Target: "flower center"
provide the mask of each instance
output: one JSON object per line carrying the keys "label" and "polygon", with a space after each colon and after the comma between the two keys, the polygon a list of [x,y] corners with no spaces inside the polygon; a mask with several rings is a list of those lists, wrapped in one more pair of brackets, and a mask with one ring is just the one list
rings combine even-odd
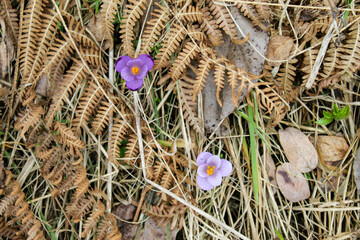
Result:
{"label": "flower center", "polygon": [[215,168],[215,166],[210,167],[212,166],[208,166],[207,172],[208,176],[213,174],[213,172]]}
{"label": "flower center", "polygon": [[132,69],[131,69],[133,74],[135,75],[139,72],[139,68],[137,67],[132,67]]}

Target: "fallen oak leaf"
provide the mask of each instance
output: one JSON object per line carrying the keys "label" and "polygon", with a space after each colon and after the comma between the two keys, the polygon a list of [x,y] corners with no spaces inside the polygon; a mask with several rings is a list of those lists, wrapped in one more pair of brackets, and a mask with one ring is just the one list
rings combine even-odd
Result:
{"label": "fallen oak leaf", "polygon": [[276,175],[276,180],[280,190],[286,199],[292,202],[297,202],[306,199],[310,197],[310,191],[308,183],[306,179],[297,168],[290,163],[284,163],[277,168]]}
{"label": "fallen oak leaf", "polygon": [[306,135],[299,130],[291,127],[289,127],[284,130],[279,130],[279,136],[281,145],[283,148],[286,156],[289,162],[293,164],[299,171],[303,173],[305,172],[309,172],[318,166],[318,156],[317,152],[315,148],[310,141],[306,136]]}

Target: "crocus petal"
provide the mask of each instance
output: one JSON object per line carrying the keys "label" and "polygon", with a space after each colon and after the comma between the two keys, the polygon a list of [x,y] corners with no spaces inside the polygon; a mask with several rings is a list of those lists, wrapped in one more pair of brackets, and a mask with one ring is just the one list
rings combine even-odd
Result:
{"label": "crocus petal", "polygon": [[211,153],[207,152],[203,152],[199,154],[196,161],[198,166],[202,165],[203,164],[207,163],[208,159],[213,156]]}
{"label": "crocus petal", "polygon": [[207,177],[208,175],[207,171],[208,169],[208,165],[204,164],[202,166],[201,164],[198,168],[198,171],[197,172],[199,176],[203,177]]}
{"label": "crocus petal", "polygon": [[221,174],[222,177],[226,177],[226,176],[230,175],[230,174],[232,171],[232,164],[228,161],[224,159],[221,159],[221,164],[219,168],[218,169],[218,170]]}
{"label": "crocus petal", "polygon": [[136,67],[142,67],[144,65],[143,61],[137,58],[133,59],[132,59],[128,61],[126,65],[131,68],[135,66]]}
{"label": "crocus petal", "polygon": [[133,81],[135,78],[134,74],[132,73],[131,68],[130,68],[126,66],[126,67],[123,68],[121,72],[121,77],[126,81]]}
{"label": "crocus petal", "polygon": [[147,66],[149,72],[153,67],[154,65],[154,60],[148,55],[147,54],[143,54],[138,57],[138,58],[142,60],[145,66]]}
{"label": "crocus petal", "polygon": [[221,158],[220,160],[219,156],[215,155],[211,157],[210,157],[207,162],[206,164],[209,166],[215,166],[216,169],[220,167],[221,163]]}
{"label": "crocus petal", "polygon": [[134,75],[136,79],[144,79],[148,72],[148,70],[147,66],[143,65],[145,66],[139,67],[139,71],[138,73]]}
{"label": "crocus petal", "polygon": [[116,71],[121,72],[128,62],[129,61],[131,60],[131,57],[127,56],[121,56],[117,61],[115,65],[115,67]]}
{"label": "crocus petal", "polygon": [[132,81],[126,81],[126,86],[127,86],[129,90],[133,91],[137,91],[138,90],[142,87],[143,83],[143,79],[136,79]]}
{"label": "crocus petal", "polygon": [[197,175],[197,183],[199,187],[203,190],[211,190],[214,186],[209,183],[207,179],[208,178],[202,177],[199,175]]}
{"label": "crocus petal", "polygon": [[221,184],[222,180],[221,173],[218,171],[214,172],[211,176],[210,174],[207,178],[207,180],[211,185],[215,186],[219,186]]}

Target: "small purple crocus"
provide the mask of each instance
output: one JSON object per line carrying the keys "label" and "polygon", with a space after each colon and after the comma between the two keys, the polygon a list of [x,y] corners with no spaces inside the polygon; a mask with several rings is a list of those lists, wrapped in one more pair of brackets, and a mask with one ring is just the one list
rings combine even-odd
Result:
{"label": "small purple crocus", "polygon": [[222,177],[226,177],[231,173],[232,169],[232,164],[228,161],[224,159],[220,159],[218,155],[213,155],[208,152],[201,152],[197,158],[198,171],[197,172],[197,183],[200,188],[204,190],[210,190],[216,186],[220,185],[222,181]]}
{"label": "small purple crocus", "polygon": [[154,64],[154,62],[152,58],[148,55],[146,54],[142,54],[144,55],[141,55],[137,58],[132,59],[131,57],[127,56],[123,56],[118,59],[115,66],[116,71],[120,72],[122,78],[126,81],[126,85],[131,91],[135,91],[139,90],[142,86],[143,84],[143,80],[149,71],[153,68]]}

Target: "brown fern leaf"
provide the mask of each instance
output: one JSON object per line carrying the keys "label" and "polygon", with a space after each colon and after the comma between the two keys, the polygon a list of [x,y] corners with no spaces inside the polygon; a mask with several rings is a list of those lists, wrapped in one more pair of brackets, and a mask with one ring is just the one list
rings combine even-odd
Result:
{"label": "brown fern leaf", "polygon": [[[18,224],[19,226],[18,230],[16,234],[20,236],[24,236],[28,239],[37,239],[46,240],[41,229],[41,224],[35,217],[33,213],[30,209],[29,205],[25,199],[25,194],[21,191],[21,187],[19,183],[11,177],[11,172],[5,170],[6,179],[5,184],[5,188],[1,189],[2,190],[0,196],[3,195],[8,196],[0,201],[0,209],[6,216],[12,218],[10,221],[8,217],[7,227],[8,226]],[[3,200],[6,199],[6,201]]]}
{"label": "brown fern leaf", "polygon": [[121,30],[120,33],[122,41],[122,48],[124,52],[124,55],[127,55],[131,57],[134,57],[135,53],[134,48],[134,34],[133,30],[136,24],[136,23],[139,19],[144,13],[148,6],[148,0],[129,0],[129,4],[126,5],[126,9],[124,10],[125,14],[122,20]]}
{"label": "brown fern leaf", "polygon": [[18,17],[15,9],[13,9],[9,0],[4,0],[2,1],[1,2],[1,7],[0,16],[2,16],[5,20],[7,28],[9,29],[10,35],[15,42],[17,41],[19,33],[19,30]]}
{"label": "brown fern leaf", "polygon": [[226,59],[222,58],[216,60],[217,64],[215,66],[214,77],[214,81],[217,88],[216,92],[216,96],[218,104],[222,107],[222,103],[220,97],[220,93],[223,88],[224,88],[224,83],[225,79],[226,69],[225,65],[222,64],[225,63]]}
{"label": "brown fern leaf", "polygon": [[104,68],[105,69],[107,69],[107,66],[102,57],[100,49],[96,48],[84,48],[80,46],[80,51],[81,55],[87,63],[88,64],[94,67],[98,67],[100,66]]}
{"label": "brown fern leaf", "polygon": [[213,4],[211,0],[209,3],[209,7],[213,15],[216,20],[216,22],[219,26],[219,28],[222,28],[226,34],[230,36],[230,38],[237,38],[237,35],[236,26],[233,21],[229,13],[225,7],[220,5]]}
{"label": "brown fern leaf", "polygon": [[[352,74],[356,72],[359,69],[360,65],[360,26],[359,21],[357,21],[349,28],[349,32],[346,38],[345,43],[341,45],[338,49],[339,54],[339,59],[341,63],[337,66],[339,70],[343,73],[347,73]],[[351,20],[350,18],[349,21]]]}
{"label": "brown fern leaf", "polygon": [[19,59],[20,57],[20,69],[23,76],[27,76],[34,62],[34,58],[35,52],[37,48],[38,42],[38,34],[41,30],[42,23],[41,14],[43,10],[44,5],[41,0],[30,0],[25,9],[23,15],[23,19],[21,19],[22,33],[19,40],[20,54]]}
{"label": "brown fern leaf", "polygon": [[217,46],[221,45],[223,42],[222,38],[222,34],[220,30],[217,28],[219,28],[218,25],[211,15],[209,10],[208,7],[206,7],[201,9],[202,13],[203,11],[203,21],[200,27],[207,35],[210,41],[214,47]]}
{"label": "brown fern leaf", "polygon": [[29,149],[35,146],[40,140],[39,136],[44,132],[43,128],[44,124],[43,121],[38,121],[33,127],[29,133],[26,138],[26,143],[25,145],[27,149]]}
{"label": "brown fern leaf", "polygon": [[55,128],[57,134],[60,134],[59,141],[62,145],[66,145],[69,149],[70,154],[72,155],[76,155],[76,151],[78,151],[81,149],[85,148],[85,143],[77,137],[73,131],[72,132],[71,128],[67,127],[65,123],[55,122],[54,126],[54,130]]}
{"label": "brown fern leaf", "polygon": [[91,195],[82,195],[81,197],[77,198],[72,198],[70,202],[67,206],[66,208],[66,212],[69,216],[73,218],[73,222],[77,223],[78,222],[79,222],[82,216],[83,216],[91,210],[96,202],[95,198]]}
{"label": "brown fern leaf", "polygon": [[148,22],[143,34],[142,39],[143,43],[141,44],[141,48],[140,53],[143,54],[149,54],[151,50],[157,42],[162,34],[163,30],[165,29],[165,25],[169,20],[170,17],[169,8],[167,8],[158,3],[154,3],[158,8],[154,10],[153,14],[153,18]]}
{"label": "brown fern leaf", "polygon": [[31,83],[36,87],[37,81],[41,78],[36,78],[38,73],[41,68],[47,53],[54,39],[58,29],[59,16],[54,10],[49,9],[46,14],[41,14],[42,21],[40,30],[37,34],[38,40],[37,38],[36,48],[31,50],[33,52],[32,56],[28,57],[31,64],[28,68],[27,74],[23,75],[22,82],[22,86]]}
{"label": "brown fern leaf", "polygon": [[[123,161],[129,165],[134,165],[139,159],[139,155],[138,157],[139,151],[139,146],[137,134],[133,133],[128,136],[128,142],[126,146],[126,151]],[[151,135],[151,131],[146,125],[145,127],[141,127],[141,129],[142,135],[144,139],[148,140]],[[151,145],[147,145],[146,148],[150,148],[152,147]]]}
{"label": "brown fern leaf", "polygon": [[116,14],[118,5],[120,5],[120,1],[118,0],[104,0],[100,11],[100,17],[99,19],[103,26],[104,26],[104,30],[105,34],[104,39],[108,40],[110,43],[110,49],[114,48],[113,47],[113,37],[114,27],[113,23],[115,19]]}
{"label": "brown fern leaf", "polygon": [[[34,81],[36,84],[42,76],[44,74],[50,74],[53,67],[53,66],[58,64],[59,63],[63,65],[65,64],[64,61],[70,59],[71,55],[73,52],[73,47],[71,43],[69,38],[68,38],[63,34],[65,40],[60,40],[58,38],[56,43],[55,41],[50,48],[45,59],[40,72],[38,73],[36,78]],[[22,99],[25,99],[27,90],[25,89],[23,90],[22,90],[20,94]]]}
{"label": "brown fern leaf", "polygon": [[172,206],[167,204],[163,202],[160,206],[156,206],[150,205],[151,206],[147,209],[144,208],[146,215],[159,221],[159,225],[164,226],[165,226],[170,222],[172,221],[170,228],[171,229],[175,228],[177,221],[180,225],[178,226],[179,230],[182,225],[181,220],[186,211],[186,207],[184,205],[180,204]]}
{"label": "brown fern leaf", "polygon": [[103,97],[103,94],[101,90],[96,83],[90,81],[79,101],[79,104],[76,109],[76,116],[72,123],[72,125],[75,129],[76,133],[77,132],[84,126],[81,125],[85,124],[86,126],[90,118],[95,112],[96,107],[100,102]]}
{"label": "brown fern leaf", "polygon": [[184,22],[185,24],[187,23],[191,23],[195,22],[202,23],[203,16],[203,12],[200,10],[199,6],[196,6],[188,5],[185,9],[181,8],[182,11],[178,12],[176,10],[180,8],[174,8],[175,16],[176,17],[180,20]]}
{"label": "brown fern leaf", "polygon": [[[269,20],[270,18],[271,10],[269,5],[257,4],[256,3],[255,7],[257,11],[258,15],[261,18],[259,19],[265,20]],[[266,0],[255,0],[255,2],[265,3],[269,1]]]}
{"label": "brown fern leaf", "polygon": [[84,238],[89,232],[95,228],[98,223],[99,219],[104,215],[105,211],[105,205],[99,201],[98,201],[94,207],[94,209],[90,217],[86,219],[81,236],[82,237]]}
{"label": "brown fern leaf", "polygon": [[[167,36],[164,42],[163,46],[160,50],[159,54],[157,55],[158,59],[156,60],[155,61],[155,69],[158,70],[167,66],[168,64],[168,60],[170,59],[171,53],[173,53],[177,51],[179,47],[181,42],[185,39],[186,35],[185,29],[181,26],[177,24],[174,23],[170,29],[170,33]],[[157,83],[160,84],[162,83]]]}
{"label": "brown fern leaf", "polygon": [[179,79],[182,74],[187,67],[190,63],[191,60],[197,57],[197,56],[200,51],[197,45],[192,42],[193,41],[189,41],[183,46],[182,50],[176,59],[174,64],[173,65],[170,70],[170,75],[173,80]]}
{"label": "brown fern leaf", "polygon": [[91,131],[96,135],[100,135],[104,128],[108,126],[110,119],[114,113],[115,107],[120,101],[120,99],[118,98],[112,97],[112,103],[109,102],[105,100],[101,102],[96,115],[95,119],[92,123],[92,126]]}
{"label": "brown fern leaf", "polygon": [[201,43],[206,42],[206,36],[204,32],[200,29],[198,25],[189,25],[188,24],[187,29],[189,36],[196,40],[197,42]]}
{"label": "brown fern leaf", "polygon": [[110,139],[108,150],[108,154],[109,160],[113,162],[114,164],[119,165],[120,147],[122,141],[125,137],[129,129],[129,126],[124,119],[124,121],[118,119],[114,119],[114,123],[112,127],[111,134],[111,141]]}
{"label": "brown fern leaf", "polygon": [[276,87],[274,83],[270,82],[259,82],[255,84],[255,86],[256,98],[257,102],[262,109],[268,114],[271,114],[272,121],[269,125],[274,126],[276,125],[280,122],[287,112],[288,108],[287,106],[276,91]]}
{"label": "brown fern leaf", "polygon": [[6,222],[4,218],[0,218],[0,237],[5,238],[11,239],[14,240],[25,240],[26,238],[20,235],[20,236],[16,234],[19,230],[19,226],[15,226],[13,227],[7,226]]}
{"label": "brown fern leaf", "polygon": [[16,121],[14,126],[16,130],[21,130],[20,133],[20,137],[21,139],[24,135],[29,129],[31,127],[35,126],[40,120],[43,114],[45,114],[45,110],[39,105],[33,104],[29,104],[24,111],[19,114],[19,118]]}
{"label": "brown fern leaf", "polygon": [[197,117],[196,108],[197,110],[197,105],[196,103],[192,101],[193,97],[193,92],[194,82],[195,80],[189,77],[185,76],[184,75],[180,81],[179,79],[179,89],[178,87],[179,92],[178,97],[179,97],[179,101],[181,104],[182,109],[184,118],[188,121],[190,126],[193,126],[198,133],[203,134],[203,128],[202,121]]}
{"label": "brown fern leaf", "polygon": [[295,83],[296,72],[297,68],[296,67],[297,59],[293,58],[287,61],[281,65],[277,74],[275,77],[275,79],[281,90],[284,91],[283,97],[287,100],[293,99],[297,96],[293,96],[293,91],[295,88],[294,81]]}
{"label": "brown fern leaf", "polygon": [[116,223],[117,225],[117,222],[115,218],[112,215],[105,212],[104,216],[100,221],[99,226],[97,229],[96,233],[97,239],[103,240],[102,239],[120,240],[122,239],[122,235],[118,229]]}
{"label": "brown fern leaf", "polygon": [[194,89],[192,101],[195,102],[197,96],[201,91],[204,87],[207,80],[208,74],[209,76],[209,71],[212,69],[213,65],[213,61],[210,57],[204,56],[202,56],[202,58],[200,61],[197,73],[197,75],[193,88]]}
{"label": "brown fern leaf", "polygon": [[[264,18],[261,18],[257,13],[252,4],[239,3],[235,6],[237,6],[241,12],[253,22],[253,24],[259,27],[264,31],[269,31],[269,28],[259,19],[267,19],[267,17],[265,14]],[[262,11],[261,9],[260,11]],[[270,11],[269,12],[270,14]]]}
{"label": "brown fern leaf", "polygon": [[77,87],[82,84],[80,83],[87,78],[87,71],[84,65],[80,63],[76,62],[66,73],[63,78],[60,82],[57,90],[55,94],[52,99],[52,103],[50,107],[46,116],[46,126],[48,129],[52,125],[54,118],[58,112],[60,112],[62,107],[74,92]]}
{"label": "brown fern leaf", "polygon": [[62,12],[66,17],[69,23],[68,22],[68,27],[70,34],[74,39],[77,42],[83,47],[98,49],[98,47],[96,43],[87,35],[85,27],[82,27],[81,22],[76,20],[74,17],[66,12]]}
{"label": "brown fern leaf", "polygon": [[323,67],[321,71],[320,73],[319,71],[319,77],[322,79],[326,79],[332,76],[336,70],[336,68],[338,65],[339,54],[338,49],[335,45],[334,43],[330,43],[330,44],[326,52],[323,62]]}
{"label": "brown fern leaf", "polygon": [[228,69],[227,73],[229,85],[231,87],[232,91],[232,99],[234,106],[238,107],[239,100],[242,95],[246,93],[244,91],[248,83],[248,81],[254,80],[260,78],[257,76],[252,76],[247,72],[243,69],[239,69],[231,62],[227,64]]}

